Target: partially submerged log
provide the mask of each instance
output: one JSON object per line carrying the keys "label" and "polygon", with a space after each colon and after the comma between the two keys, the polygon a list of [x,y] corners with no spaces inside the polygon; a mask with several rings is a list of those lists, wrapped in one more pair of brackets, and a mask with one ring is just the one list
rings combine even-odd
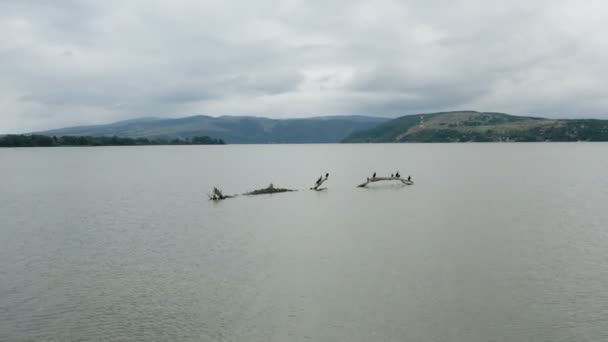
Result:
{"label": "partially submerged log", "polygon": [[320,191],[328,189],[319,187],[328,179],[329,174],[327,172],[324,178],[322,175],[317,181],[315,185],[316,186],[311,187],[310,190]]}
{"label": "partially submerged log", "polygon": [[222,200],[235,197],[236,196],[228,195],[224,195],[222,191],[219,188],[215,187],[214,187],[211,193],[208,194],[209,199],[212,200],[216,201],[218,200]]}
{"label": "partially submerged log", "polygon": [[268,194],[286,192],[290,192],[297,191],[297,190],[282,188],[275,188],[273,184],[272,183],[266,188],[260,189],[245,193],[244,195],[253,195]]}
{"label": "partially submerged log", "polygon": [[365,187],[370,183],[381,181],[390,181],[394,180],[399,181],[404,185],[413,185],[414,183],[413,181],[399,177],[374,177],[370,178],[368,177],[365,183],[363,183],[357,186],[358,187]]}

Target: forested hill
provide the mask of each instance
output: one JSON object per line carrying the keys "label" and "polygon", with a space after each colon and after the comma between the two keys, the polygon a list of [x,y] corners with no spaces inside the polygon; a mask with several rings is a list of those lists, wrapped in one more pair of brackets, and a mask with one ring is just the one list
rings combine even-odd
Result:
{"label": "forested hill", "polygon": [[570,120],[515,116],[501,113],[465,111],[425,114],[407,115],[388,121],[370,129],[355,132],[344,139],[346,143],[381,142],[502,142],[506,141],[521,142],[556,141],[608,141],[608,120],[584,119],[574,119]]}
{"label": "forested hill", "polygon": [[103,125],[71,127],[41,132],[35,134],[63,136],[111,136],[170,140],[175,139],[186,139],[195,136],[208,136],[224,140],[227,143],[337,143],[353,132],[374,127],[388,119],[384,118],[360,116],[332,116],[297,119],[272,119],[260,117],[238,116],[209,117],[201,115],[172,119],[146,118],[124,121]]}

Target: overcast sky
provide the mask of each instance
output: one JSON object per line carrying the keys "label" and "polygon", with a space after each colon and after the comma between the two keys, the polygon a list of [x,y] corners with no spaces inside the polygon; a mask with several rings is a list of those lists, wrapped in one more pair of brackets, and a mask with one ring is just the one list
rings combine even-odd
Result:
{"label": "overcast sky", "polygon": [[212,115],[258,115],[278,118],[344,114],[361,114],[393,117],[414,113],[464,109],[556,117],[591,117],[608,119],[608,3],[604,1],[470,0],[449,1],[427,0],[400,1],[264,0],[233,1],[219,0],[128,1],[124,0],[0,0],[0,133],[17,133],[74,125],[100,123],[145,116],[175,117],[199,114]]}

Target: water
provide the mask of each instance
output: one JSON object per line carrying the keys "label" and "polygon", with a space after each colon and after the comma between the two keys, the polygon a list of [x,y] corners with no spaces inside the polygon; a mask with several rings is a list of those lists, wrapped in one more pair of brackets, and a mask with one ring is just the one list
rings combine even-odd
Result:
{"label": "water", "polygon": [[[540,341],[607,341],[608,333],[608,144],[597,143],[537,144],[276,145],[256,146],[198,146],[0,149],[0,341]],[[231,194],[267,186],[270,181],[276,186],[298,188],[300,192],[237,198],[213,204],[205,196],[214,184]],[[403,176],[411,174],[416,185],[407,187],[377,184],[368,189],[354,188],[373,172],[385,175],[399,170]],[[327,191],[317,193],[306,189],[324,172],[330,172]]]}

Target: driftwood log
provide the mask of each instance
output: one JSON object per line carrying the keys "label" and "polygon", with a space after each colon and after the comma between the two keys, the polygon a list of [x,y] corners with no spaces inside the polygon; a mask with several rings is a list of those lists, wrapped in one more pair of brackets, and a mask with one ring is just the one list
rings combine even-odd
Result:
{"label": "driftwood log", "polygon": [[215,187],[214,187],[211,193],[208,194],[209,199],[215,201],[222,200],[235,197],[235,196],[228,195],[224,195],[222,191],[219,188]]}
{"label": "driftwood log", "polygon": [[401,178],[402,177],[374,177],[370,178],[367,178],[366,182],[359,185],[356,187],[365,187],[370,183],[381,181],[389,181],[396,180],[402,182],[402,184],[407,185],[413,185],[414,183],[413,181]]}
{"label": "driftwood log", "polygon": [[328,175],[326,173],[326,176],[321,178],[319,182],[314,185],[316,186],[311,187],[310,190],[320,191],[328,189],[326,188],[321,188],[321,185],[328,179]]}
{"label": "driftwood log", "polygon": [[252,195],[269,194],[285,192],[290,192],[297,191],[297,190],[282,188],[276,188],[272,183],[266,188],[260,189],[245,193],[244,195]]}

